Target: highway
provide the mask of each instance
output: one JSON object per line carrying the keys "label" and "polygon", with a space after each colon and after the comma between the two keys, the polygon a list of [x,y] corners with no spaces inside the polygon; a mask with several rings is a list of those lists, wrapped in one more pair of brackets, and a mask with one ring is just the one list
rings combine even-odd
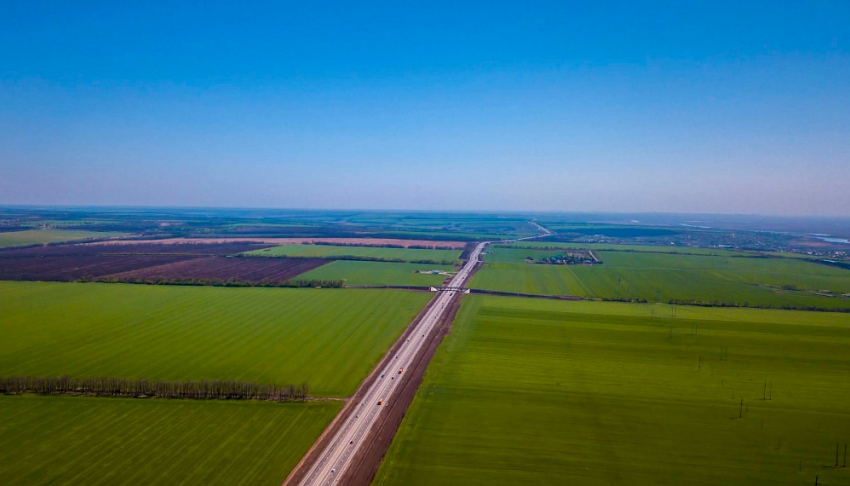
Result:
{"label": "highway", "polygon": [[[410,333],[406,342],[402,343],[395,356],[387,361],[363,398],[344,422],[340,425],[332,439],[313,464],[300,484],[313,486],[337,484],[349,466],[353,457],[361,446],[396,390],[414,358],[424,345],[432,329],[446,311],[454,292],[441,290],[433,301],[432,305],[415,326],[414,331]],[[482,242],[471,252],[466,263],[451,280],[447,287],[463,287],[479,259],[481,253],[488,242]]]}
{"label": "highway", "polygon": [[542,233],[542,235],[524,238],[522,238],[523,240],[528,239],[538,238],[541,236],[548,236],[554,234],[553,232],[537,223],[536,221],[530,221],[530,225],[531,224],[538,228]]}

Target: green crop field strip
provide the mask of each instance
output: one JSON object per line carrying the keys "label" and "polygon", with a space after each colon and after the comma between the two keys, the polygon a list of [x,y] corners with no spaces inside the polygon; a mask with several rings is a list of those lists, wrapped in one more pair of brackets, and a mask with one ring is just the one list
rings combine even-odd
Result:
{"label": "green crop field strip", "polygon": [[298,276],[295,280],[344,280],[346,286],[439,286],[447,276],[442,275],[415,273],[419,271],[437,270],[451,273],[455,269],[449,265],[442,265],[378,262],[372,262],[340,260],[328,264]]}
{"label": "green crop field strip", "polygon": [[510,264],[488,263],[474,276],[469,286],[473,288],[509,292],[543,295],[563,295],[586,296],[590,293],[584,286],[582,282],[572,271],[570,267],[559,265]]}
{"label": "green crop field strip", "polygon": [[17,282],[0,282],[0,333],[4,343],[0,352],[0,370],[6,375],[143,378],[153,380],[234,380],[284,384],[310,383],[312,395],[349,396],[391,344],[432,296],[428,293],[386,290],[344,290],[233,288]]}
{"label": "green crop field strip", "polygon": [[503,244],[492,245],[489,249],[493,251],[514,250],[541,249],[546,248],[604,250],[630,252],[665,253],[692,254],[724,256],[731,256],[754,255],[754,252],[747,252],[721,249],[675,246],[628,245],[623,244],[583,243],[571,243],[540,241],[523,241],[507,245]]}
{"label": "green crop field strip", "polygon": [[750,309],[715,309],[661,305],[553,301],[485,296],[466,297],[452,332],[440,347],[375,480],[378,485],[617,484],[713,485],[718,484],[813,484],[816,474],[824,485],[849,483],[850,469],[834,467],[836,441],[850,444],[850,385],[845,378],[850,368],[850,316],[842,314]]}
{"label": "green crop field strip", "polygon": [[[658,302],[679,301],[721,302],[765,307],[830,308],[850,308],[850,298],[840,296],[850,291],[850,271],[823,265],[796,258],[762,258],[613,251],[594,251],[604,264],[591,267],[518,263],[528,257],[553,256],[558,250],[537,250],[506,248],[494,248],[486,258],[488,262],[472,281],[471,287],[491,290],[548,295],[575,295],[585,297],[613,299],[639,299]],[[829,290],[833,296],[817,295],[820,290]]]}
{"label": "green crop field strip", "polygon": [[97,238],[106,238],[111,237],[124,236],[124,233],[112,232],[100,232],[73,230],[48,229],[46,230],[30,230],[0,233],[0,248],[5,247],[52,243]]}
{"label": "green crop field strip", "polygon": [[5,485],[65,484],[69,485],[162,484],[280,485],[289,473],[342,406],[339,402],[293,403],[244,402],[66,397],[25,396],[0,396],[0,482]]}
{"label": "green crop field strip", "polygon": [[321,258],[338,257],[363,258],[388,260],[417,261],[454,262],[459,258],[461,251],[457,250],[396,248],[354,246],[315,245],[307,244],[303,245],[284,245],[262,250],[247,252],[246,255],[255,256],[274,257],[281,256]]}

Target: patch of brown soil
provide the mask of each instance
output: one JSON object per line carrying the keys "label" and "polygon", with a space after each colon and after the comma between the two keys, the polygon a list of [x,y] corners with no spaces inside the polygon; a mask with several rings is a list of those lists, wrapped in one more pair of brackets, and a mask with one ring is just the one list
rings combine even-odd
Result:
{"label": "patch of brown soil", "polygon": [[152,240],[113,240],[88,243],[88,245],[115,245],[138,244],[201,244],[224,243],[261,243],[278,245],[320,243],[363,246],[380,246],[389,245],[405,247],[424,247],[442,249],[463,249],[467,244],[466,242],[452,241],[413,240],[401,239],[377,238],[267,238],[260,237],[256,238],[184,238],[172,238]]}
{"label": "patch of brown soil", "polygon": [[327,264],[330,260],[302,258],[278,258],[268,261],[252,258],[238,258],[218,256],[199,258],[112,274],[105,277],[115,279],[132,281],[186,279],[192,279],[218,281],[228,281],[233,280],[258,284],[280,284],[318,267]]}

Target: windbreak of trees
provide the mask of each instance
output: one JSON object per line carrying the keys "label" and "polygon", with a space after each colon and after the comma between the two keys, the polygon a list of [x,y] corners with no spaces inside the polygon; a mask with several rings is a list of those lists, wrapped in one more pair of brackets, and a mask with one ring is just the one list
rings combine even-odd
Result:
{"label": "windbreak of trees", "polygon": [[759,304],[744,302],[739,303],[735,302],[711,301],[702,301],[690,299],[670,299],[668,303],[674,305],[687,305],[703,307],[742,307],[766,309],[801,310],[805,311],[828,312],[850,313],[850,307],[839,307],[835,308],[827,307],[798,305],[792,304],[775,305]]}
{"label": "windbreak of trees", "polygon": [[106,397],[187,399],[209,400],[216,399],[241,400],[292,401],[306,401],[309,396],[309,386],[305,381],[298,386],[292,385],[262,385],[250,382],[232,381],[154,381],[143,379],[134,380],[106,377],[89,378],[14,376],[0,377],[0,393],[11,394],[36,393],[46,395],[59,395],[63,394],[86,395]]}
{"label": "windbreak of trees", "polygon": [[[111,277],[97,277],[94,281],[108,283],[123,283],[157,285],[215,286],[228,287],[275,287],[298,288],[310,287],[315,288],[319,287],[326,288],[341,288],[345,285],[343,280],[319,280],[315,279],[301,280],[289,280],[277,282],[261,282],[231,278],[226,279],[181,277]],[[82,283],[89,279],[80,279]]]}

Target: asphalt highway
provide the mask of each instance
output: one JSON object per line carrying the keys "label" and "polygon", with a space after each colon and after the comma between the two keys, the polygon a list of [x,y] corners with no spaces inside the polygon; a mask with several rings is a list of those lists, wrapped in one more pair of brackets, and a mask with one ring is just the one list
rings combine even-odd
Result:
{"label": "asphalt highway", "polygon": [[[389,360],[371,385],[361,402],[357,404],[353,412],[338,429],[335,435],[314,463],[300,484],[313,486],[337,484],[383,411],[399,385],[404,374],[425,343],[432,329],[446,310],[454,292],[450,291],[440,291],[431,306],[399,349],[393,358]],[[488,242],[482,242],[471,252],[466,263],[450,282],[447,287],[462,288],[468,279],[484,248]]]}

